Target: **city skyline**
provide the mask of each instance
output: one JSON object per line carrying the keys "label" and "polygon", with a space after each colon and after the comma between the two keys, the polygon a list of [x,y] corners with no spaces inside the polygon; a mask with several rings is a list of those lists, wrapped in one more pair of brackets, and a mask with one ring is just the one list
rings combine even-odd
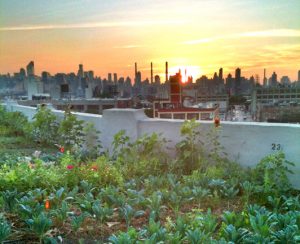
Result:
{"label": "city skyline", "polygon": [[300,2],[296,0],[287,1],[262,1],[252,0],[238,1],[234,0],[222,1],[193,0],[185,1],[180,0],[172,1],[139,1],[135,0],[125,1],[103,2],[91,0],[65,1],[51,1],[43,2],[34,0],[24,1],[9,1],[1,0],[0,5],[0,73],[11,73],[18,72],[20,67],[24,67],[29,61],[34,60],[37,75],[46,70],[53,74],[61,72],[68,73],[76,70],[78,63],[82,63],[90,70],[94,70],[96,75],[106,77],[108,73],[116,72],[122,76],[134,77],[134,62],[138,63],[144,78],[150,78],[150,62],[153,62],[154,74],[158,74],[163,78],[165,61],[169,62],[169,75],[175,74],[179,68],[183,70],[187,69],[187,75],[192,75],[195,79],[203,75],[212,76],[215,71],[223,66],[224,74],[233,73],[238,66],[242,69],[242,75],[247,77],[258,74],[262,83],[264,67],[269,78],[274,71],[281,77],[287,75],[293,80],[297,80],[300,60]]}

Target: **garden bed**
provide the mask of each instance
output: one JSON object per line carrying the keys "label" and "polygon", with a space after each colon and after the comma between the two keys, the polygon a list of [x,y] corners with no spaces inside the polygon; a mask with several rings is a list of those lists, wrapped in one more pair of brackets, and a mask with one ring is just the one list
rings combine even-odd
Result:
{"label": "garden bed", "polygon": [[[24,147],[24,155],[13,157],[10,150],[17,150],[27,145],[22,137],[9,138],[6,134],[0,141],[7,146],[4,150],[10,158],[0,161],[0,241],[25,243],[58,243],[62,240],[66,243],[225,243],[298,243],[300,239],[300,213],[299,192],[292,188],[287,177],[294,165],[286,160],[282,152],[267,156],[259,162],[255,168],[243,168],[236,163],[227,160],[218,142],[218,128],[212,127],[208,138],[203,138],[198,129],[199,125],[192,121],[186,121],[181,130],[183,140],[176,145],[176,157],[170,157],[164,150],[165,139],[161,135],[153,134],[144,136],[132,143],[124,130],[114,136],[111,152],[103,151],[97,154],[80,151],[80,147],[72,147],[72,142],[50,151],[40,148],[41,152],[29,153],[25,156],[27,149],[36,149],[37,144],[33,143],[31,148]],[[66,119],[64,126],[81,125],[72,117]],[[62,135],[71,141],[76,139],[68,135]]]}

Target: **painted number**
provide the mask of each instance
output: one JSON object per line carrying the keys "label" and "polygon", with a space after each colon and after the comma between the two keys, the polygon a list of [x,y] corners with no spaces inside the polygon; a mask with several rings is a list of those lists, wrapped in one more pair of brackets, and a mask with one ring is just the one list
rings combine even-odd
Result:
{"label": "painted number", "polygon": [[272,150],[277,150],[277,151],[281,150],[281,144],[278,144],[272,143]]}

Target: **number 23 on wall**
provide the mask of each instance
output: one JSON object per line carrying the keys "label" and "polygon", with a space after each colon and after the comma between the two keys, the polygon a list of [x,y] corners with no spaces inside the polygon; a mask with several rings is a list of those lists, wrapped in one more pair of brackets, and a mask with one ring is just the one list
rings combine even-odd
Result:
{"label": "number 23 on wall", "polygon": [[281,144],[272,143],[272,147],[271,145],[272,150],[277,151],[282,150],[282,148]]}

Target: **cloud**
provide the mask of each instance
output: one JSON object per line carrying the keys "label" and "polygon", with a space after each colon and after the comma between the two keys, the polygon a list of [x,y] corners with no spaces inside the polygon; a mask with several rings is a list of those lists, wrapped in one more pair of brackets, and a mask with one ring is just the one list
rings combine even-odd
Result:
{"label": "cloud", "polygon": [[248,32],[236,34],[227,35],[212,37],[208,38],[204,38],[193,40],[189,40],[182,43],[183,44],[189,45],[193,45],[207,43],[214,42],[219,40],[228,39],[235,39],[248,37],[249,39],[250,37],[257,38],[278,37],[300,37],[300,30],[294,29],[275,29],[271,30],[266,30],[262,31]]}
{"label": "cloud", "polygon": [[120,49],[130,49],[135,48],[146,47],[142,45],[125,45],[123,46],[116,46],[113,48]]}
{"label": "cloud", "polygon": [[46,25],[19,26],[5,27],[0,27],[0,31],[24,31],[43,30],[47,30],[68,29],[78,29],[95,28],[116,27],[135,27],[146,26],[167,25],[181,25],[186,23],[188,21],[182,20],[151,20],[149,21],[130,21],[108,22],[96,22],[90,23],[68,24]]}
{"label": "cloud", "polygon": [[237,36],[244,37],[300,37],[300,30],[294,29],[276,29],[272,30],[269,30],[253,32],[248,32],[240,34]]}

